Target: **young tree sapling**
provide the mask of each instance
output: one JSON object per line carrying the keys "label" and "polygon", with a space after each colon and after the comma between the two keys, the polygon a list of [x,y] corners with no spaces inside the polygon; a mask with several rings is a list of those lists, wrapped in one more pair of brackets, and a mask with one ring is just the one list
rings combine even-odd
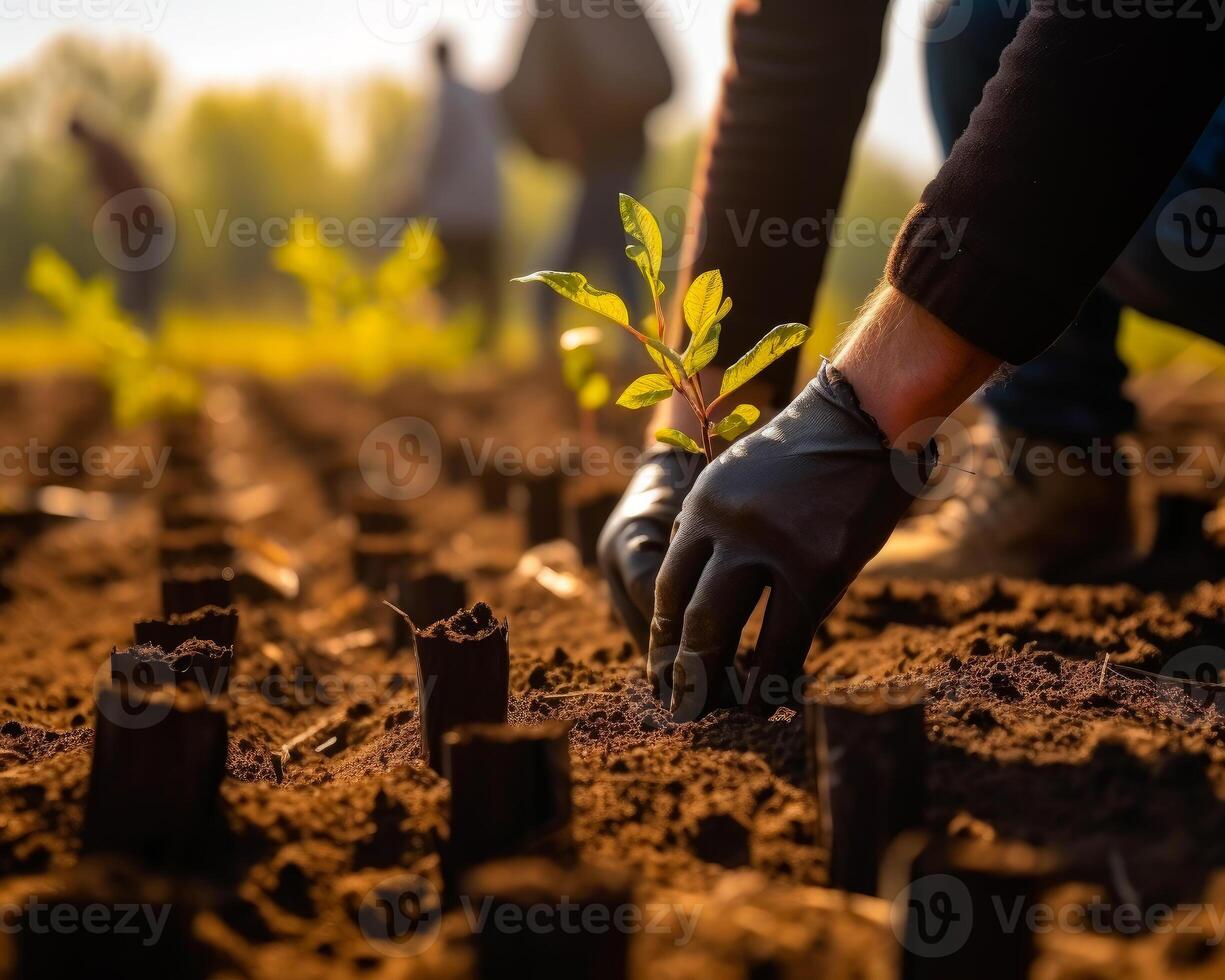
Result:
{"label": "young tree sapling", "polygon": [[[691,335],[685,351],[671,345],[672,337],[660,301],[665,288],[661,276],[663,245],[658,223],[648,209],[629,195],[621,194],[619,208],[624,229],[635,242],[626,248],[627,256],[639,268],[651,292],[654,328],[646,321],[640,330],[632,325],[626,303],[616,294],[595,288],[580,272],[541,271],[512,280],[516,282],[541,282],[579,306],[609,318],[641,343],[660,371],[639,377],[622,392],[616,403],[630,409],[647,408],[678,394],[685,400],[700,424],[701,444],[677,429],[663,428],[654,433],[659,441],[713,459],[713,436],[732,441],[753,426],[761,414],[758,407],[742,403],[716,421],[716,411],[739,388],[788,351],[802,345],[812,333],[808,326],[796,322],[775,326],[755,346],[724,372],[718,394],[708,402],[700,373],[718,353],[721,326],[733,304],[725,294],[720,270],[706,271],[693,280],[683,301],[683,317]],[[683,340],[683,331],[677,331],[677,341]]]}

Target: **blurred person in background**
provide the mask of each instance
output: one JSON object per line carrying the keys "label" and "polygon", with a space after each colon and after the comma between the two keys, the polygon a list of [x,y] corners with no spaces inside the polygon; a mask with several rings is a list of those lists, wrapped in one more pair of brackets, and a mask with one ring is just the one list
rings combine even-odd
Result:
{"label": "blurred person in background", "polygon": [[155,193],[133,155],[115,139],[100,133],[75,113],[68,121],[68,133],[87,157],[93,179],[103,203],[108,209],[106,232],[116,236],[116,246],[123,251],[116,254],[119,303],[147,333],[157,329],[159,300],[163,282],[162,262],[144,263],[142,252],[148,249],[166,225],[161,195]]}
{"label": "blurred person in background", "polygon": [[[608,271],[623,295],[635,288],[636,272],[624,259],[625,237],[613,202],[619,193],[633,193],[639,182],[647,149],[645,126],[648,115],[672,96],[672,72],[644,9],[634,0],[625,0],[599,17],[564,7],[558,0],[538,0],[515,73],[502,92],[502,102],[515,133],[539,157],[568,164],[582,181],[579,197],[554,257],[544,262],[547,268],[568,270],[593,265]],[[549,291],[540,291],[539,318],[549,338],[555,333],[561,301]]]}
{"label": "blurred person in background", "polygon": [[417,214],[435,222],[434,232],[444,251],[444,274],[438,288],[453,312],[474,306],[480,318],[484,346],[490,342],[500,324],[502,292],[499,251],[502,215],[502,197],[498,162],[501,128],[495,97],[466,85],[455,75],[449,42],[442,40],[433,45],[433,58],[438,74],[438,90],[433,113],[432,132],[418,198]]}
{"label": "blurred person in background", "polygon": [[[1149,286],[1148,300],[1176,280],[1189,290],[1172,294],[1170,308],[1198,311],[1184,323],[1224,337],[1222,275],[1170,278],[1136,264],[1162,250],[1144,229],[1147,216],[1186,181],[1200,181],[1198,158],[1225,95],[1225,42],[1207,1],[1192,0],[1177,19],[1134,8],[1116,17],[1074,0],[1027,14],[1004,56],[986,55],[991,78],[964,134],[901,228],[881,286],[868,300],[829,362],[789,405],[797,361],[792,354],[759,375],[743,400],[775,407],[778,415],[700,471],[678,452],[654,446],[601,536],[600,559],[619,611],[647,654],[657,691],[676,710],[696,715],[727,701],[733,669],[751,679],[735,700],[760,705],[763,678],[798,677],[816,628],[888,537],[932,473],[930,440],[939,423],[1005,365],[1036,360],[1074,320],[1101,279]],[[777,322],[809,321],[828,243],[743,235],[749,215],[779,219],[794,229],[836,208],[880,53],[888,0],[743,0],[734,10],[731,61],[708,148],[699,170],[703,233],[691,235],[690,272],[721,268],[737,302],[723,326],[715,376]],[[766,588],[770,595],[756,648],[745,661],[737,658],[741,630]],[[672,400],[662,403],[652,424],[692,431],[694,424]],[[1190,251],[1225,240],[1225,209],[1218,209]],[[950,0],[931,24],[962,9],[962,0]]]}

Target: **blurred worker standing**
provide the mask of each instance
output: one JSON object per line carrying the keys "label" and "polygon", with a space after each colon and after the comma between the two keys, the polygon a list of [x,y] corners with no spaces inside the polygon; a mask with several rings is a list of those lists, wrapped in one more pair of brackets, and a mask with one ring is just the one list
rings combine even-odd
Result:
{"label": "blurred worker standing", "polygon": [[501,276],[499,272],[499,242],[502,208],[499,167],[500,125],[495,97],[466,85],[454,74],[449,43],[439,40],[432,52],[440,80],[430,142],[420,190],[418,212],[436,223],[434,231],[445,253],[445,271],[439,288],[453,312],[475,305],[480,317],[483,341],[491,339],[500,321]]}
{"label": "blurred worker standing", "polygon": [[165,257],[160,240],[171,217],[164,212],[165,197],[150,186],[134,157],[114,139],[103,135],[75,114],[68,122],[68,133],[87,154],[93,178],[108,210],[106,232],[117,236],[113,248],[106,256],[117,269],[119,303],[147,333],[156,330],[159,299],[163,280],[162,263]]}
{"label": "blurred worker standing", "polygon": [[[635,269],[624,260],[625,236],[614,205],[619,192],[633,193],[640,178],[647,147],[645,124],[649,113],[672,97],[673,76],[645,10],[634,0],[626,0],[606,10],[588,12],[551,0],[537,0],[517,69],[502,93],[503,108],[516,135],[538,156],[570,165],[582,182],[578,202],[548,267],[565,270],[596,266],[612,276],[621,295],[631,295],[637,284]],[[552,331],[559,313],[558,297],[541,290],[541,327]]]}

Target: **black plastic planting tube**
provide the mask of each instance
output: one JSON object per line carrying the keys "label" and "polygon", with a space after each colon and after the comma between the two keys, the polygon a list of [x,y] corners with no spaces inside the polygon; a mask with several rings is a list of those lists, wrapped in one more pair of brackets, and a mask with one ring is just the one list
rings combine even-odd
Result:
{"label": "black plastic planting tube", "polygon": [[424,755],[429,765],[441,774],[443,768],[443,737],[449,730],[468,723],[502,723],[506,722],[509,691],[509,670],[508,621],[498,620],[485,603],[478,603],[469,610],[463,610],[424,629],[418,628],[410,621],[417,671],[418,691],[422,717],[422,740]]}
{"label": "black plastic planting tube", "polygon": [[886,853],[881,879],[881,896],[893,902],[895,935],[899,938],[900,978],[904,980],[1026,980],[1034,958],[1033,908],[1059,871],[1059,861],[1053,852],[1018,841],[951,838],[913,830],[900,836]]}
{"label": "black plastic planting tube", "polygon": [[82,843],[84,853],[114,853],[130,856],[151,867],[204,869],[210,866],[219,852],[224,829],[219,792],[227,755],[227,721],[225,712],[196,689],[164,687],[147,691],[123,684],[107,685],[98,691],[94,743]]}
{"label": "black plastic planting tube", "polygon": [[877,891],[881,855],[899,832],[922,826],[925,801],[926,737],[924,727],[925,688],[892,686],[869,690],[849,690],[818,697],[809,704],[810,739],[815,737],[816,780],[820,807],[821,838],[828,849],[829,886],[870,895]]}
{"label": "black plastic planting tube", "polygon": [[447,733],[444,740],[444,774],[452,785],[450,835],[443,852],[443,873],[447,903],[453,904],[459,883],[468,870],[490,859],[527,854],[568,859],[572,851],[569,743],[570,721],[552,721],[529,727],[481,724],[465,725]]}
{"label": "black plastic planting tube", "polygon": [[468,606],[467,582],[442,572],[427,572],[396,583],[393,597],[396,605],[403,613],[393,610],[391,648],[393,652],[411,644],[411,631],[408,623],[434,623],[447,618]]}
{"label": "black plastic planting tube", "polygon": [[[619,921],[619,913],[633,902],[633,891],[627,874],[584,866],[566,867],[544,858],[524,857],[486,863],[465,876],[461,887],[464,899],[473,907],[488,910],[475,927],[476,975],[482,980],[514,980],[526,976],[537,978],[585,978],[589,980],[623,980],[628,974],[630,933],[626,930],[602,925]],[[497,922],[528,923],[543,909],[559,910],[559,921],[543,921],[540,928],[498,928]],[[583,922],[601,923],[595,928],[580,928]]]}

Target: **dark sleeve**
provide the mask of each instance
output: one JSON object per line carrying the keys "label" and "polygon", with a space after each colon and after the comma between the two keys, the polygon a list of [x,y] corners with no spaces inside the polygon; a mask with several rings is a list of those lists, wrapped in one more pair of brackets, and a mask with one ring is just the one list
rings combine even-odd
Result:
{"label": "dark sleeve", "polygon": [[[827,217],[838,208],[853,146],[879,62],[886,0],[739,0],[733,13],[730,64],[723,82],[722,95],[696,179],[704,221],[695,235],[692,229],[682,267],[696,273],[719,267],[735,307],[724,323],[718,364],[727,366],[749,349],[768,329],[782,322],[809,322],[827,251]],[[774,386],[779,405],[791,397],[798,355],[790,354],[761,376]]]}
{"label": "dark sleeve", "polygon": [[1104,3],[1100,0],[1036,0],[950,157],[915,208],[894,245],[886,275],[891,283],[972,343],[1007,362],[1020,363],[1040,354],[1072,322],[1081,303],[1120,253],[1184,161],[1225,94],[1225,29],[1211,3],[1180,0],[1172,4]]}

